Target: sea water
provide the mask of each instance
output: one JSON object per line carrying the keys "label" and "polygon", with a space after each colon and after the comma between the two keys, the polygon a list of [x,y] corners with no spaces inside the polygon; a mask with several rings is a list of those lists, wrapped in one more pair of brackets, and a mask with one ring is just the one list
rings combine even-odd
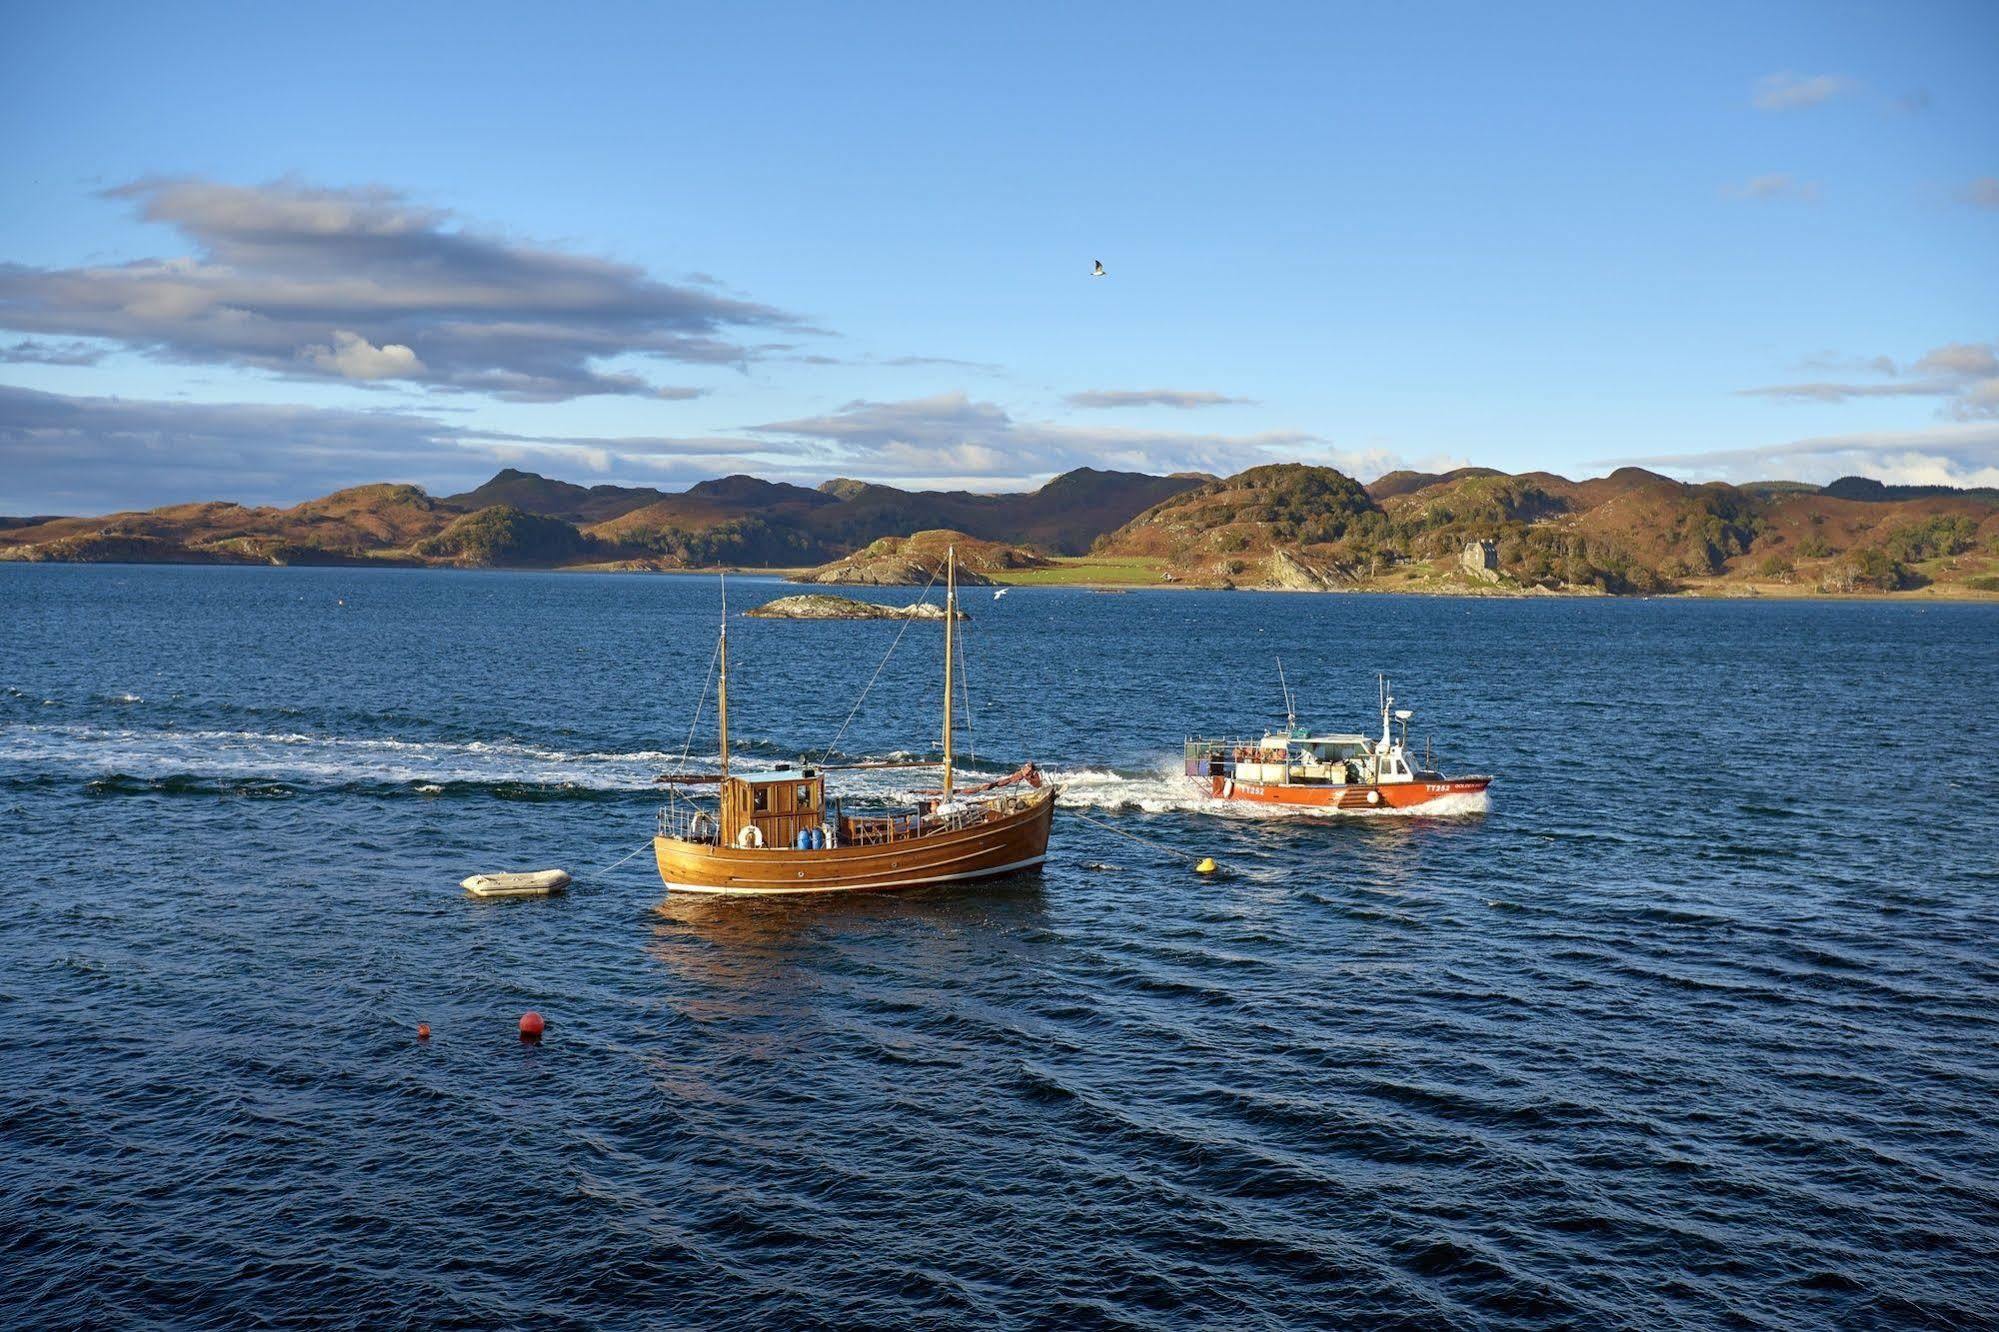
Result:
{"label": "sea water", "polygon": [[[1669,1326],[1974,1325],[1994,1319],[1999,1267],[1999,610],[1950,604],[1456,599],[1030,589],[967,593],[968,779],[1032,758],[1065,787],[1045,874],[908,895],[783,902],[667,898],[646,855],[661,772],[713,762],[712,704],[690,732],[719,618],[714,580],[676,577],[0,565],[0,1323],[229,1325],[316,1319],[328,1326]],[[937,624],[731,620],[731,723],[743,760],[819,754],[899,633],[903,638],[835,752],[848,761],[935,753],[941,680]],[[1178,774],[1182,739],[1281,723],[1278,655],[1310,725],[1371,731],[1381,671],[1449,771],[1494,774],[1489,801],[1436,816],[1276,820],[1201,799]],[[567,897],[485,903],[456,886],[470,872],[547,868],[577,876]],[[898,769],[835,777],[850,801],[901,801],[932,774]],[[732,610],[785,593],[775,580],[731,579]],[[515,1035],[525,1009],[548,1020],[538,1047]]]}

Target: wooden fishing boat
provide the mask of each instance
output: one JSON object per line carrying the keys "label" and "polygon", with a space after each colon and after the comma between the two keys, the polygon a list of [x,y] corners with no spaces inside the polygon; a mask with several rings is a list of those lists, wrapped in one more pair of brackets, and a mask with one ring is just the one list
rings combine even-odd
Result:
{"label": "wooden fishing boat", "polygon": [[1484,775],[1448,776],[1438,771],[1433,760],[1419,760],[1408,745],[1408,723],[1414,712],[1396,708],[1385,675],[1379,678],[1382,730],[1378,740],[1360,734],[1316,733],[1298,725],[1286,685],[1287,725],[1283,731],[1268,731],[1259,739],[1189,739],[1185,746],[1185,773],[1203,793],[1215,799],[1314,812],[1370,812],[1421,811],[1452,798],[1481,795],[1493,779]]}
{"label": "wooden fishing boat", "polygon": [[[956,783],[954,739],[955,549],[947,553],[946,614],[943,619],[944,704],[941,783],[908,810],[850,813],[826,792],[825,767],[804,761],[747,772],[731,771],[728,740],[728,668],[726,603],[718,645],[717,709],[720,771],[714,774],[669,774],[660,778],[677,789],[660,812],[653,847],[662,881],[670,891],[716,894],[775,895],[887,890],[972,881],[1036,870],[1045,862],[1057,789],[1030,762],[1001,778],[961,790]],[[712,807],[679,791],[712,782],[717,788]]]}

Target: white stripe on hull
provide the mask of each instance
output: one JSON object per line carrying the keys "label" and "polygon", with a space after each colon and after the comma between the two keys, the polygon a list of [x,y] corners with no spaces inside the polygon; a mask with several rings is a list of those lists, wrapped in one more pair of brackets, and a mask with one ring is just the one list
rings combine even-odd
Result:
{"label": "white stripe on hull", "polygon": [[668,890],[711,895],[794,895],[844,892],[887,891],[939,883],[965,881],[996,876],[1041,866],[1046,860],[1045,854],[1009,864],[957,873],[914,879],[887,880],[872,882],[769,888],[704,885],[665,881]]}

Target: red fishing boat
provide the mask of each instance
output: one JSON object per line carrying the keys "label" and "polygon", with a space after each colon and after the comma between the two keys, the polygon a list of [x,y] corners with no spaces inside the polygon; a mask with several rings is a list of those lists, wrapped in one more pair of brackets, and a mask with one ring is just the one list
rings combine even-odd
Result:
{"label": "red fishing boat", "polygon": [[1444,808],[1485,792],[1493,778],[1481,775],[1445,776],[1430,761],[1419,761],[1408,745],[1408,723],[1414,713],[1396,707],[1385,676],[1380,678],[1381,735],[1375,739],[1361,734],[1317,733],[1298,725],[1286,686],[1287,724],[1283,730],[1266,732],[1260,739],[1188,739],[1185,748],[1185,773],[1204,793],[1217,799],[1308,811],[1400,811]]}

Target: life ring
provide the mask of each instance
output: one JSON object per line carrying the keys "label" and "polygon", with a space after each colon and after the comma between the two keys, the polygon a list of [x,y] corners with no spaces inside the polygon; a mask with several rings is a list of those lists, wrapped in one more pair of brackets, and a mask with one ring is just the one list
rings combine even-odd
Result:
{"label": "life ring", "polygon": [[1381,802],[1382,798],[1380,790],[1370,789],[1367,794],[1367,803],[1371,806],[1378,806]]}
{"label": "life ring", "polygon": [[764,844],[764,838],[761,830],[754,825],[747,825],[739,831],[736,840],[736,847],[744,849],[762,848]]}

